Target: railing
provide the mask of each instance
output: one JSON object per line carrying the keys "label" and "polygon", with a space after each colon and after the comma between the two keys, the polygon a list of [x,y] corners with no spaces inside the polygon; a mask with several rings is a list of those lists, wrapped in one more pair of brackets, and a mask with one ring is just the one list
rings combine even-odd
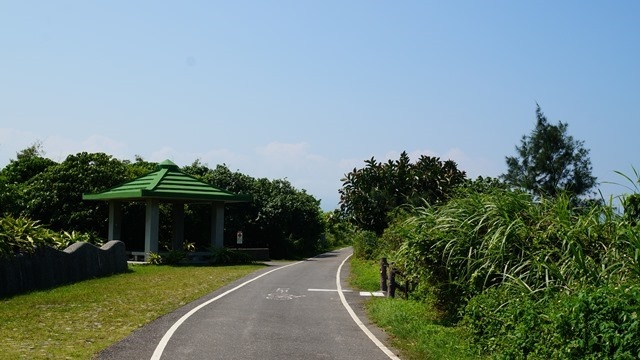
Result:
{"label": "railing", "polygon": [[[407,280],[403,273],[394,267],[392,263],[388,263],[387,258],[380,258],[380,290],[388,297],[395,297],[397,291],[401,291],[406,299],[413,285]],[[396,279],[402,280],[399,283]]]}

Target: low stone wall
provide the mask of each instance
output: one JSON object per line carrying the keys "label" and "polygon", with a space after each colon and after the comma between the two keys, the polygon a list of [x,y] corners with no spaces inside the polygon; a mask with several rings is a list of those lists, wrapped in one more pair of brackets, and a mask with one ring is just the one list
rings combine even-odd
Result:
{"label": "low stone wall", "polygon": [[91,278],[99,277],[127,271],[127,258],[124,242],[114,240],[108,242],[100,248],[88,243],[78,242],[61,251],[48,247],[40,248],[33,254],[20,255],[9,259],[0,259],[0,297],[10,296],[30,291],[49,288],[64,284],[71,283]]}

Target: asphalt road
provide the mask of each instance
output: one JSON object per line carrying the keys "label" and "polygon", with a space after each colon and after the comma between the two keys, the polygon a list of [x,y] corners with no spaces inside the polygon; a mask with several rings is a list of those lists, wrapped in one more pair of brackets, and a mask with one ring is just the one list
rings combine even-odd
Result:
{"label": "asphalt road", "polygon": [[300,262],[274,262],[264,269],[233,283],[154,321],[101,353],[98,360],[123,359],[177,360],[184,359],[266,360],[277,359],[351,359],[382,360],[396,358],[390,349],[384,346],[385,334],[367,321],[362,305],[365,298],[349,288],[345,280],[349,273],[347,257],[351,254],[351,249],[342,249]]}

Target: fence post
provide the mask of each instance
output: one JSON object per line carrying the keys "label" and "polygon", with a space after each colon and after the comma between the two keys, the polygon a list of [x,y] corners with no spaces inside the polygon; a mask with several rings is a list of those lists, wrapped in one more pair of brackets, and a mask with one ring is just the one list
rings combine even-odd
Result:
{"label": "fence post", "polygon": [[395,297],[396,286],[397,286],[395,279],[396,274],[396,270],[394,269],[393,265],[390,266],[389,277],[389,296],[393,298],[394,297]]}
{"label": "fence post", "polygon": [[387,259],[383,257],[380,261],[380,289],[381,291],[386,293],[388,288],[387,287],[387,270],[388,266]]}

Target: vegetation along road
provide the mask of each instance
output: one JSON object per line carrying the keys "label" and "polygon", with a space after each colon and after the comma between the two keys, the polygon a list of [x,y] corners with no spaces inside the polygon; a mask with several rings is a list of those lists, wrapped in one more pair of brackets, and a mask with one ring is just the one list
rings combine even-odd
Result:
{"label": "vegetation along road", "polygon": [[349,290],[345,285],[350,249],[344,249],[327,253],[304,261],[279,263],[220,289],[205,297],[151,323],[101,353],[99,359],[292,359],[365,359],[369,360],[397,358],[380,340],[385,335],[375,327],[363,324],[367,322],[362,311],[362,299],[359,293]]}

